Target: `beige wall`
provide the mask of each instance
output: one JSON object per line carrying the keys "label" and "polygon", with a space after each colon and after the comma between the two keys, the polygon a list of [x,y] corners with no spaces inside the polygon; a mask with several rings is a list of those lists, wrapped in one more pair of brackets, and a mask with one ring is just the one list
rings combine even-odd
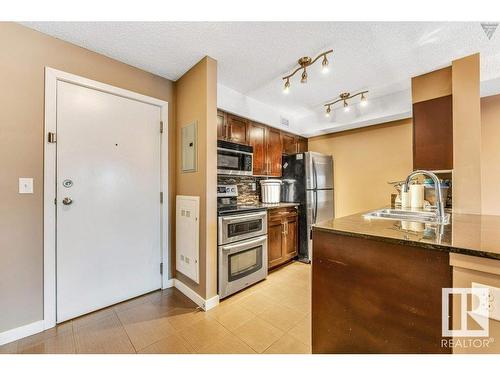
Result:
{"label": "beige wall", "polygon": [[482,181],[481,186],[481,198],[482,213],[489,215],[500,215],[500,196],[499,192],[500,188],[500,94],[494,96],[486,97],[481,99],[481,116],[482,130],[481,141],[481,177]]}
{"label": "beige wall", "polygon": [[[90,51],[48,36],[16,24],[1,22],[0,27],[0,101],[1,105],[0,118],[0,326],[0,332],[43,319],[43,192],[44,98],[44,68],[47,66],[167,101],[169,105],[170,189],[170,203],[174,195],[175,135],[174,109],[174,84],[170,81]],[[34,177],[34,195],[21,195],[17,193],[19,177]]]}
{"label": "beige wall", "polygon": [[198,129],[198,155],[197,172],[181,173],[181,149],[177,148],[176,187],[176,193],[182,195],[200,196],[200,257],[199,261],[200,279],[199,285],[181,273],[176,271],[176,277],[204,298],[209,298],[217,294],[216,282],[217,264],[217,240],[216,187],[217,183],[216,172],[216,155],[217,111],[216,102],[217,62],[207,56],[192,68],[176,82],[176,104],[177,144],[181,144],[181,128],[196,120]]}
{"label": "beige wall", "polygon": [[309,138],[309,150],[333,155],[334,160],[335,216],[340,217],[371,209],[378,208],[390,204],[390,195],[396,191],[386,182],[391,181],[403,180],[412,170],[412,123],[411,118],[374,126],[316,137]]}
{"label": "beige wall", "polygon": [[476,214],[481,214],[481,123],[480,88],[480,59],[478,53],[452,62],[452,87],[453,109],[453,206],[454,212]]}

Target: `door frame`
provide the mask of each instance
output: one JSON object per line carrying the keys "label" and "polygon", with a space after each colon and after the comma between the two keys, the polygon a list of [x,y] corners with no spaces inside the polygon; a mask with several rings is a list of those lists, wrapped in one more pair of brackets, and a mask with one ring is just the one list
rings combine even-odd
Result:
{"label": "door frame", "polygon": [[164,289],[173,286],[173,279],[169,279],[170,228],[169,224],[168,171],[168,102],[72,74],[45,66],[45,108],[44,131],[44,182],[43,186],[44,206],[43,280],[44,330],[56,326],[56,313],[57,309],[56,288],[56,209],[55,203],[57,178],[56,173],[56,143],[48,143],[48,132],[56,133],[57,105],[57,82],[61,81],[92,89],[149,104],[160,107],[160,119],[163,123],[163,130],[160,143],[160,174],[161,188],[164,197],[162,205],[160,202],[160,237],[161,257],[158,261],[163,263],[164,272],[161,276],[161,288]]}

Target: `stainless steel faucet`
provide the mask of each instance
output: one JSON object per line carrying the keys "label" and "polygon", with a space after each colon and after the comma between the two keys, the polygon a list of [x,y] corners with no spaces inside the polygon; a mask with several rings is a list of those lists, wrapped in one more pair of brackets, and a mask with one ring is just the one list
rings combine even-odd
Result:
{"label": "stainless steel faucet", "polygon": [[408,193],[409,188],[409,184],[411,180],[414,176],[422,174],[432,178],[434,185],[436,198],[437,214],[440,222],[446,221],[446,215],[444,211],[444,206],[442,194],[441,189],[441,184],[438,177],[432,172],[424,170],[416,170],[409,174],[401,190]]}

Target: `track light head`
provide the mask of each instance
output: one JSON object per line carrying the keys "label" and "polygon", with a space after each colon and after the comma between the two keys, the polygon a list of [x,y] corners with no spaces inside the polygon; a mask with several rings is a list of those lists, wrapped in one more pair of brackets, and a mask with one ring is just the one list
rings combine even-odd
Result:
{"label": "track light head", "polygon": [[329,63],[327,58],[325,54],[322,61],[322,73],[327,73],[329,70]]}
{"label": "track light head", "polygon": [[345,112],[349,112],[350,110],[350,106],[349,108],[348,104],[346,100],[344,100],[344,105],[343,103],[344,109]]}
{"label": "track light head", "polygon": [[367,100],[365,96],[364,95],[363,93],[361,96],[361,106],[366,106],[367,104]]}
{"label": "track light head", "polygon": [[328,105],[326,111],[325,115],[326,117],[330,117],[331,111],[331,107],[329,106]]}
{"label": "track light head", "polygon": [[301,78],[301,83],[307,83],[308,74],[307,73],[306,68],[304,68]]}
{"label": "track light head", "polygon": [[288,94],[289,93],[290,85],[289,79],[287,79],[284,86],[283,91],[284,94]]}

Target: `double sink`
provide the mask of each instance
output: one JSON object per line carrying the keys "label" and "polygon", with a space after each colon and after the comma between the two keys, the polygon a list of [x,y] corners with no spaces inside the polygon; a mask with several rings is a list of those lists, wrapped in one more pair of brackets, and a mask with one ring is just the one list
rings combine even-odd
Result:
{"label": "double sink", "polygon": [[363,215],[366,219],[382,219],[391,220],[412,221],[425,223],[444,224],[449,224],[450,214],[446,213],[443,217],[440,217],[435,210],[417,210],[394,209],[384,208],[386,209],[381,209],[370,212]]}

